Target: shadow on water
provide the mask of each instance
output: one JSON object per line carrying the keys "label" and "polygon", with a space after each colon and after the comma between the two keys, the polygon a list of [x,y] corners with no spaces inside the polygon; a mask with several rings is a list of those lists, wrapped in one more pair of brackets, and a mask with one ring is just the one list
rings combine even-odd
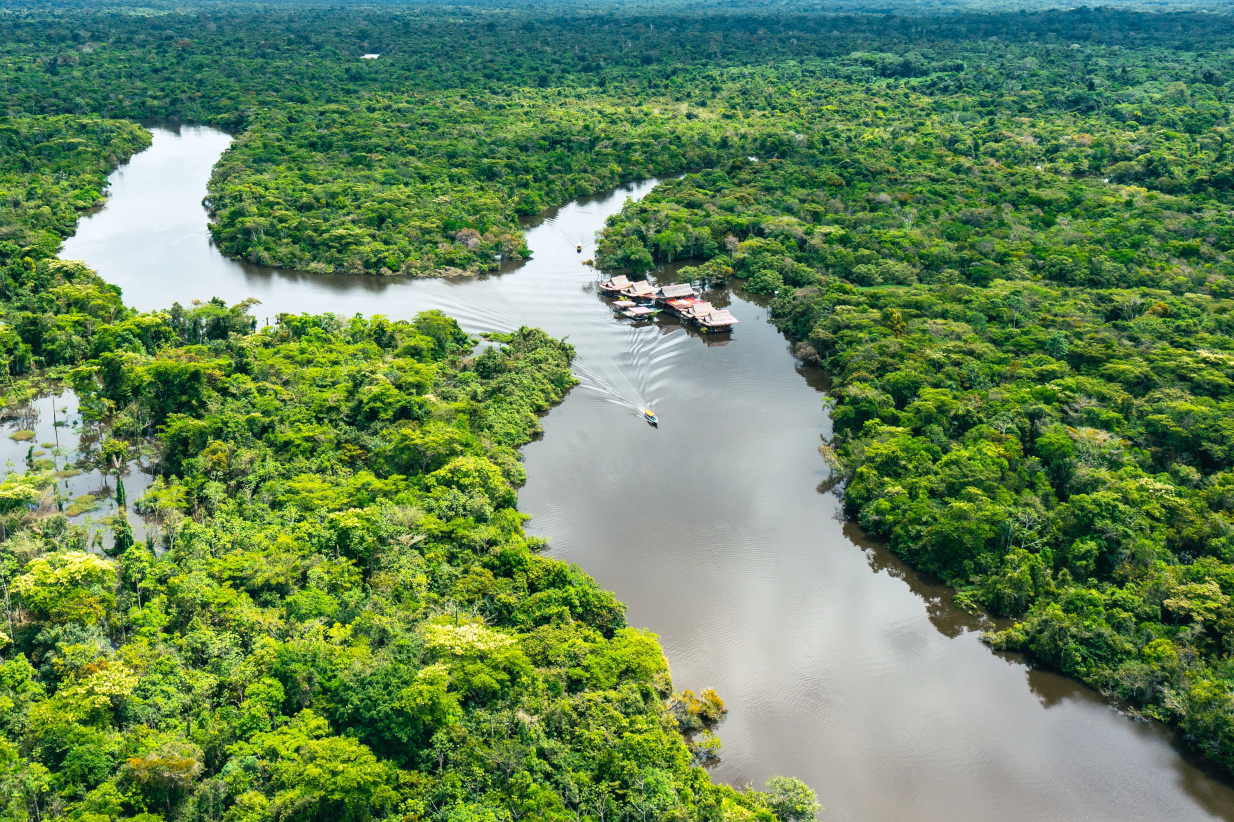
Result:
{"label": "shadow on water", "polygon": [[[958,609],[948,588],[913,571],[842,518],[836,495],[814,490],[831,475],[816,448],[832,429],[821,400],[827,374],[794,358],[792,343],[767,322],[768,301],[724,284],[710,284],[705,295],[741,320],[731,336],[706,336],[663,317],[637,324],[618,317],[594,290],[598,272],[584,265],[606,215],[651,189],[652,180],[579,200],[525,221],[533,257],[490,275],[448,281],[302,274],[224,259],[211,245],[201,202],[211,167],[231,139],[212,129],[185,126],[155,132],[155,146],[112,175],[112,201],[83,223],[64,256],[86,260],[144,311],[216,296],[231,302],[256,297],[261,319],[283,311],[382,314],[398,320],[428,309],[443,309],[472,333],[534,325],[575,345],[579,388],[542,418],[546,435],[522,449],[529,478],[519,497],[533,535],[551,537],[551,555],[580,566],[627,604],[628,623],[659,634],[678,688],[716,687],[729,708],[718,780],[759,785],[775,773],[799,776],[820,793],[828,822],[895,819],[949,822],[1057,820],[1234,820],[1234,791],[1181,754],[1176,740],[1153,724],[1133,722],[1085,687],[989,651],[979,633],[995,621]],[[673,281],[686,260],[651,273],[657,282]],[[647,426],[641,407],[654,408],[660,427]]]}
{"label": "shadow on water", "polygon": [[985,614],[973,614],[955,605],[955,591],[940,580],[914,569],[889,549],[883,541],[870,537],[857,523],[845,520],[843,527],[844,536],[864,552],[870,568],[877,573],[884,573],[907,584],[909,590],[924,602],[929,621],[944,637],[955,638],[966,632],[997,630],[1011,625],[1010,620],[1000,620]]}
{"label": "shadow on water", "polygon": [[[991,650],[991,654],[1023,669],[1027,687],[1044,709],[1056,709],[1071,703],[1092,710],[1118,711],[1134,723],[1137,735],[1146,740],[1165,740],[1178,754],[1177,775],[1184,790],[1215,816],[1229,819],[1231,778],[1194,751],[1181,732],[1153,720],[1144,719],[1127,706],[1109,698],[1084,683],[1037,664],[1025,655],[1017,652]],[[845,536],[856,546],[864,551],[871,570],[899,579],[923,602],[929,621],[939,633],[948,638],[956,638],[967,632],[985,632],[1003,630],[1014,624],[1014,620],[985,613],[974,614],[955,605],[955,591],[941,580],[914,569],[891,551],[883,541],[869,536],[857,523],[845,520],[843,529]]]}

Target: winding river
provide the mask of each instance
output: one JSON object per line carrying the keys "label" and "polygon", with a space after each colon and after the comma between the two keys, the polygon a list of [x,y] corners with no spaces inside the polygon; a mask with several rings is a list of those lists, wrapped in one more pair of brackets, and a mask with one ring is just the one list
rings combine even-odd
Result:
{"label": "winding river", "polygon": [[[154,145],[113,174],[109,204],[83,221],[63,256],[85,261],[123,289],[127,302],[145,311],[217,296],[231,302],[254,296],[259,323],[283,311],[381,314],[404,319],[430,307],[446,311],[472,332],[536,325],[575,344],[580,386],[544,418],[545,437],[523,449],[530,479],[519,497],[535,533],[551,537],[552,554],[578,564],[629,605],[628,622],[660,634],[678,688],[716,687],[730,708],[717,780],[758,786],[775,773],[800,776],[819,792],[826,820],[1234,820],[1234,789],[1208,775],[1160,726],[1130,720],[1084,686],[992,652],[978,640],[982,623],[953,607],[945,589],[917,576],[843,520],[817,447],[830,424],[821,402],[824,374],[801,366],[757,302],[727,290],[710,294],[741,320],[731,339],[704,339],[671,322],[619,322],[595,294],[593,270],[582,265],[605,216],[651,189],[651,181],[569,204],[527,226],[535,259],[497,275],[453,281],[314,276],[253,267],[226,259],[211,246],[201,201],[210,171],[230,137],[213,129],[153,127]],[[652,430],[636,412],[644,403],[655,408],[662,425]]]}

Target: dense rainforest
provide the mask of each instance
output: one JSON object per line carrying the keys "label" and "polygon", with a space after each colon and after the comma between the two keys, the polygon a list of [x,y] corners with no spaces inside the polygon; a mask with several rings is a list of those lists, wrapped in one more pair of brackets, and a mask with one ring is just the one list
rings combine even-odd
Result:
{"label": "dense rainforest", "polygon": [[1234,768],[1234,400],[1234,156],[1230,153],[1234,19],[1219,14],[1144,14],[1106,9],[929,17],[671,9],[262,9],[223,6],[194,10],[9,12],[0,17],[0,97],[6,109],[0,191],[1,339],[12,411],[49,379],[67,381],[116,443],[156,442],[160,481],[137,505],[159,536],[135,545],[118,522],[113,558],[86,552],[89,537],[60,518],[45,474],[11,475],[1,487],[7,640],[0,675],[1,769],[11,818],[435,817],[807,818],[815,798],[786,778],[760,794],[713,786],[698,767],[714,761],[718,695],[674,694],[655,638],[624,627],[620,605],[576,570],[540,556],[514,508],[519,446],[535,431],[535,415],[570,387],[570,348],[533,330],[493,339],[480,355],[449,318],[427,314],[413,322],[293,316],[257,333],[243,306],[211,304],[140,316],[87,269],[53,259],[77,212],[99,202],[104,174],[149,140],[129,119],[168,118],[224,125],[238,134],[209,184],[212,231],[225,252],[269,265],[367,275],[459,276],[528,254],[517,218],[629,179],[682,174],[612,218],[598,242],[597,266],[640,273],[686,258],[688,278],[729,279],[767,299],[800,358],[828,368],[836,439],[823,445],[852,516],[915,565],[954,584],[962,602],[1017,618],[990,640],[1081,678],[1147,715],[1173,723],[1214,763]]}
{"label": "dense rainforest", "polygon": [[[31,419],[33,398],[71,387],[94,438],[93,461],[119,466],[136,450],[156,454],[157,479],[134,501],[115,485],[120,514],[102,522],[109,534],[70,521],[58,480],[78,469],[57,459],[34,460],[0,480],[0,729],[0,820],[141,820],[594,819],[733,819],[790,822],[815,816],[814,792],[796,779],[774,778],[763,792],[714,785],[704,769],[716,763],[724,704],[714,691],[676,692],[656,636],[626,626],[623,606],[578,569],[542,556],[544,542],[524,534],[515,491],[525,477],[516,449],[538,431],[538,416],[573,386],[571,347],[532,328],[475,341],[445,315],[429,312],[413,321],[285,315],[258,333],[247,304],[208,303],[142,315],[126,307],[119,291],[79,263],[55,258],[80,213],[101,203],[107,173],[149,144],[149,132],[125,120],[73,113],[5,117],[0,202],[0,347],[5,359],[5,415]],[[146,520],[147,539],[135,540],[126,508]],[[508,254],[524,248],[516,228],[498,239]]]}
{"label": "dense rainforest", "polygon": [[[311,6],[254,15],[236,6],[148,15],[122,11],[7,14],[0,18],[0,100],[10,114],[89,113],[114,118],[176,118],[237,128],[241,136],[215,172],[209,195],[215,239],[225,251],[254,261],[304,270],[449,274],[493,268],[524,253],[517,216],[628,180],[777,152],[843,124],[822,99],[905,82],[957,119],[953,140],[982,140],[977,117],[993,98],[1019,114],[1115,114],[1120,120],[1182,128],[1169,117],[1190,117],[1200,127],[1223,116],[1224,81],[1234,70],[1226,45],[1234,31],[1231,17],[1178,13],[1165,26],[1149,15],[1097,10],[1007,15],[971,14],[932,18],[681,12],[544,14],[515,9],[461,8],[447,15],[424,8],[337,13]],[[1196,107],[1167,87],[1179,82],[1200,87]]]}
{"label": "dense rainforest", "polygon": [[794,116],[800,138],[662,186],[607,221],[596,260],[603,266],[641,270],[675,258],[705,256],[707,261],[678,275],[705,281],[734,276],[751,292],[770,296],[774,322],[798,339],[797,356],[828,368],[835,439],[821,450],[842,479],[849,512],[902,556],[959,588],[959,600],[1021,619],[990,638],[996,647],[1023,650],[1154,717],[1177,723],[1200,750],[1226,767],[1234,765],[1234,541],[1234,451],[1234,218],[1226,84],[1216,76],[1109,87],[1100,107],[1061,107],[1027,84],[985,96],[955,94],[945,79],[893,80],[870,87],[796,85],[769,104]]}
{"label": "dense rainforest", "polygon": [[[814,793],[794,778],[776,778],[760,793],[713,785],[703,767],[716,763],[724,704],[714,691],[676,693],[656,636],[626,626],[623,606],[578,569],[541,555],[544,541],[525,535],[515,489],[526,478],[516,449],[539,430],[538,416],[573,386],[570,346],[531,328],[489,337],[481,348],[447,316],[429,311],[412,321],[286,315],[258,333],[247,304],[210,303],[143,315],[125,307],[119,292],[80,263],[29,254],[5,268],[4,335],[12,347],[6,396],[6,413],[29,415],[28,401],[55,384],[71,386],[105,457],[154,446],[159,476],[132,505],[149,525],[145,541],[134,540],[119,485],[109,541],[66,518],[55,459],[41,460],[0,480],[0,582],[5,610],[0,635],[0,819],[167,820],[571,819],[640,818],[802,820],[815,814]],[[80,142],[82,159],[112,150],[123,124],[95,121]]]}

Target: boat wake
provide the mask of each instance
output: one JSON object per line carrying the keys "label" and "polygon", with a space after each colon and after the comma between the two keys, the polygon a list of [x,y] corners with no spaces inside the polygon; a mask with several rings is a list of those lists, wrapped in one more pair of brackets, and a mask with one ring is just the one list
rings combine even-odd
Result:
{"label": "boat wake", "polygon": [[[626,408],[641,416],[646,405],[641,398],[637,396],[631,397],[621,391],[613,381],[577,358],[573,363],[574,374],[580,379],[580,387],[593,391],[601,395],[606,401]],[[619,372],[617,373],[628,385],[629,381]]]}
{"label": "boat wake", "polygon": [[682,329],[674,329],[665,335],[662,329],[653,326],[649,328],[630,328],[630,340],[619,362],[615,359],[603,364],[591,363],[576,357],[573,368],[581,387],[597,393],[606,401],[626,408],[640,417],[656,416],[654,411],[668,384],[673,359],[684,352],[682,345],[688,342],[690,336]]}
{"label": "boat wake", "polygon": [[653,326],[648,328],[630,328],[630,341],[625,352],[629,365],[628,371],[633,377],[627,379],[636,395],[644,401],[644,406],[651,406],[664,392],[668,385],[673,367],[673,360],[684,352],[683,345],[688,343],[690,338],[684,329],[676,328],[668,330]]}

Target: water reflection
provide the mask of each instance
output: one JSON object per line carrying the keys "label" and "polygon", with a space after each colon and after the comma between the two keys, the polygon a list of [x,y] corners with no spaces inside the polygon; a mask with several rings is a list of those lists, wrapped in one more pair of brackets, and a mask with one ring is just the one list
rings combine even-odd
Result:
{"label": "water reflection", "polygon": [[[957,609],[947,588],[910,570],[842,519],[836,494],[815,491],[831,475],[816,448],[832,429],[819,397],[826,375],[794,358],[788,341],[766,322],[768,299],[721,287],[707,289],[713,304],[728,307],[742,323],[728,339],[712,338],[663,318],[637,325],[618,318],[594,292],[595,271],[581,265],[606,215],[648,190],[654,181],[578,201],[528,223],[533,260],[497,275],[449,281],[314,276],[245,266],[212,250],[200,202],[211,165],[229,140],[217,131],[186,127],[156,132],[154,147],[114,175],[109,206],[84,222],[65,255],[84,259],[124,289],[127,301],[147,310],[217,296],[231,302],[255,296],[261,318],[285,311],[382,314],[401,319],[431,307],[445,310],[472,332],[536,325],[576,346],[579,388],[543,418],[546,436],[523,449],[529,479],[519,498],[534,533],[550,537],[552,554],[580,565],[628,604],[629,622],[660,634],[678,688],[716,687],[730,708],[718,778],[743,786],[782,772],[802,777],[823,797],[829,822],[849,820],[1234,819],[1234,792],[1178,753],[1173,738],[1151,723],[1134,723],[1073,682],[1064,686],[1013,657],[995,655],[979,639],[990,619]],[[638,409],[650,405],[660,417],[659,429],[647,426]],[[671,281],[684,261],[652,275]]]}
{"label": "water reflection", "polygon": [[[818,366],[797,361],[795,367],[798,374],[809,387],[821,394],[825,394],[831,387],[830,373]],[[792,351],[791,344],[788,350]]]}
{"label": "water reflection", "polygon": [[843,527],[844,536],[864,551],[870,568],[875,572],[884,573],[907,584],[910,590],[924,602],[927,615],[932,625],[943,635],[950,638],[957,637],[966,632],[995,630],[1008,625],[1010,621],[996,620],[987,614],[974,614],[956,606],[954,602],[955,591],[941,581],[911,567],[889,549],[882,541],[869,537],[857,523],[845,520]]}
{"label": "water reflection", "polygon": [[[1035,667],[1027,667],[1026,678],[1030,689],[1038,698],[1042,706],[1048,708],[1056,707],[1066,700],[1096,700],[1106,704],[1105,700],[1093,691],[1077,681],[1055,673]],[[1009,655],[1008,658],[1017,661],[1022,661],[1022,657]]]}
{"label": "water reflection", "polygon": [[[75,395],[70,389],[51,395],[45,395],[6,409],[0,424],[0,466],[5,474],[23,474],[29,471],[54,471],[55,480],[49,504],[65,514],[70,524],[84,526],[102,540],[102,547],[110,548],[113,542],[110,525],[105,522],[119,511],[116,496],[117,471],[113,469],[104,474],[90,458],[97,450],[106,433],[103,428],[82,418]],[[118,478],[123,481],[128,501],[126,517],[136,540],[145,540],[147,525],[134,511],[133,503],[153,482],[152,449],[137,447],[138,453],[118,471]]]}

